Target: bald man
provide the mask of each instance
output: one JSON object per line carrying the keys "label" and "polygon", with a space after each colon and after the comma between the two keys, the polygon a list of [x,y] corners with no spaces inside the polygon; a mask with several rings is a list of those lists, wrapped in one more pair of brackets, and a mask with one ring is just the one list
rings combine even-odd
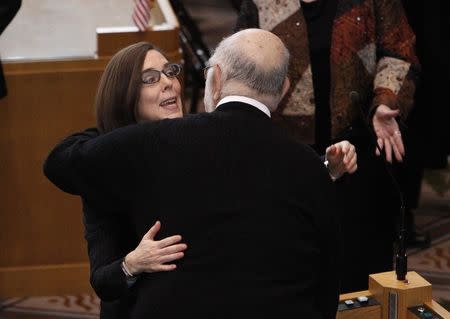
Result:
{"label": "bald man", "polygon": [[220,43],[205,70],[206,80],[205,106],[209,112],[180,119],[137,125],[119,129],[84,143],[62,144],[50,154],[45,167],[47,176],[56,184],[71,188],[102,209],[122,210],[125,218],[132,221],[137,235],[142,237],[156,220],[160,220],[163,226],[159,234],[162,238],[174,233],[182,234],[188,248],[174,271],[166,273],[141,274],[137,282],[131,289],[137,298],[130,318],[334,318],[338,299],[337,260],[338,240],[332,182],[325,167],[313,150],[295,142],[273,126],[270,116],[289,87],[287,76],[289,53],[278,37],[267,31],[250,29],[234,34]]}

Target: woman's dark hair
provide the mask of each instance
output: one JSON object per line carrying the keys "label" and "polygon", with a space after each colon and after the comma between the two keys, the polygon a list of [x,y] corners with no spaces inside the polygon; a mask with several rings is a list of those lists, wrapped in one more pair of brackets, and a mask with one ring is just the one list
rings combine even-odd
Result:
{"label": "woman's dark hair", "polygon": [[136,112],[138,105],[142,83],[141,72],[146,55],[149,50],[156,49],[151,43],[145,42],[140,42],[129,46],[121,50],[112,57],[105,70],[101,78],[97,92],[95,103],[97,123],[97,127],[100,133],[107,133],[117,128],[136,123]]}

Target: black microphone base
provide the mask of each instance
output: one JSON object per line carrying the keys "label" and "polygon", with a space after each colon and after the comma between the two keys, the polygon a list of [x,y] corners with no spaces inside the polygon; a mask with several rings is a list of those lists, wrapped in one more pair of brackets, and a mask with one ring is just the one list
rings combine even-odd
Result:
{"label": "black microphone base", "polygon": [[396,272],[397,280],[403,281],[406,280],[407,268],[407,256],[405,255],[402,256],[398,255],[397,254],[395,264],[395,268]]}

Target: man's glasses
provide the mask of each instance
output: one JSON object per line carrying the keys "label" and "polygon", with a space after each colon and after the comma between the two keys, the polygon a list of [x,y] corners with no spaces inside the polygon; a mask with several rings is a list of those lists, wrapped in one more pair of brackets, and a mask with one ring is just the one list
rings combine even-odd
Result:
{"label": "man's glasses", "polygon": [[203,69],[204,80],[208,79],[207,78],[207,74],[209,69],[210,68],[214,65],[209,65],[211,66],[207,66],[204,68]]}
{"label": "man's glasses", "polygon": [[171,63],[166,65],[165,65],[162,71],[151,69],[145,70],[142,74],[142,82],[146,84],[154,84],[159,82],[161,78],[161,72],[169,78],[171,78],[175,77],[179,75],[182,69],[181,65],[175,63]]}
{"label": "man's glasses", "polygon": [[207,67],[203,68],[203,71],[204,79],[207,80],[207,76],[208,72],[209,69],[216,66],[221,67],[217,64],[212,64],[214,65],[205,66]]}

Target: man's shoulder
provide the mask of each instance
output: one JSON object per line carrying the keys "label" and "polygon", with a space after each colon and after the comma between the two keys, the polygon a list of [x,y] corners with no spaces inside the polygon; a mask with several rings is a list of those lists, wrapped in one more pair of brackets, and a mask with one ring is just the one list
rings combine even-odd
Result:
{"label": "man's shoulder", "polygon": [[323,179],[327,180],[329,179],[325,165],[317,152],[310,146],[295,139],[282,129],[275,125],[273,129],[274,140],[277,145],[277,155],[278,161],[285,169],[289,169],[293,175],[297,174],[303,177],[302,180],[306,179]]}
{"label": "man's shoulder", "polygon": [[286,131],[273,123],[272,128],[272,135],[274,135],[276,139],[292,152],[294,155],[304,157],[311,159],[321,159],[317,153],[313,148],[306,144],[297,140],[293,137]]}
{"label": "man's shoulder", "polygon": [[204,127],[209,127],[214,121],[218,116],[215,111],[211,113],[204,113],[188,114],[181,118],[169,119],[164,119],[155,123],[149,123],[141,124],[144,126],[144,130],[157,132],[162,133],[166,132],[169,133],[175,133],[181,130],[186,133],[188,133],[189,129],[198,129]]}

